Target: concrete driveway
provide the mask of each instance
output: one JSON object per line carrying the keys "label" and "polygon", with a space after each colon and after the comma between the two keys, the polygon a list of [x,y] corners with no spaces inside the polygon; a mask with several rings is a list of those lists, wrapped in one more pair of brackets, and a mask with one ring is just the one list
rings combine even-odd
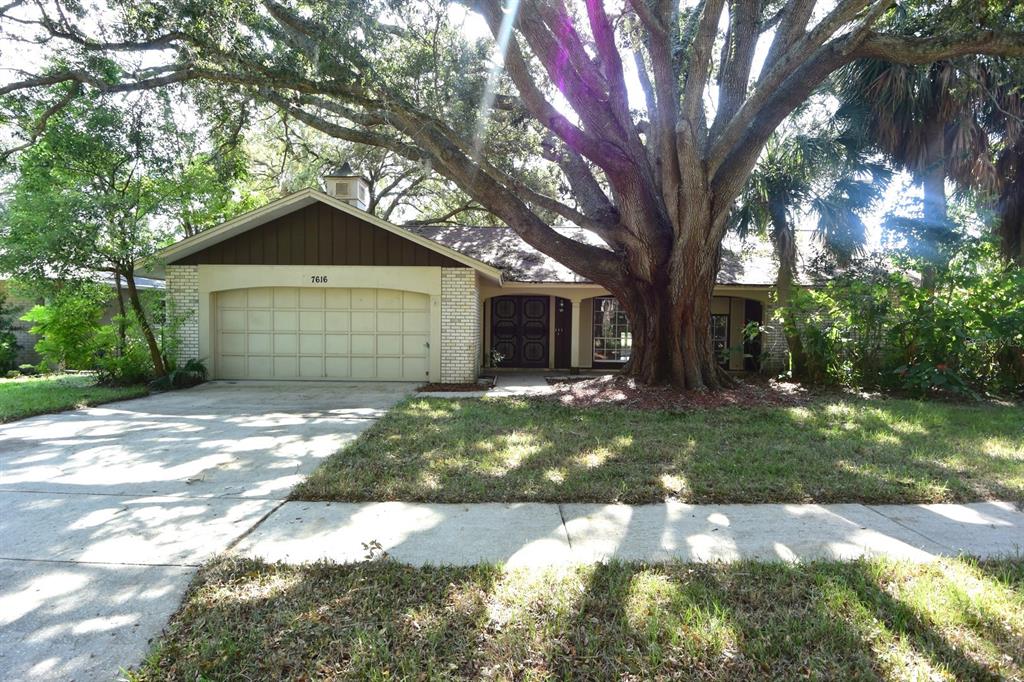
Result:
{"label": "concrete driveway", "polygon": [[350,441],[411,390],[412,384],[288,382],[213,382],[191,389],[0,425],[0,679],[114,679],[120,666],[138,662],[177,606],[197,564],[230,547],[281,504],[291,488],[325,458]]}

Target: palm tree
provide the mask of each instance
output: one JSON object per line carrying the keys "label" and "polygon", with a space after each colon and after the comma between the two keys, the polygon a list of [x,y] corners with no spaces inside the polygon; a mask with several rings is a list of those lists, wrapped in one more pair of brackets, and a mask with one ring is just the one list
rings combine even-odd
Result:
{"label": "palm tree", "polygon": [[[1024,131],[1024,104],[1018,91],[1022,72],[1022,62],[974,56],[917,67],[871,60],[856,61],[836,76],[835,89],[842,102],[837,115],[855,129],[862,130],[869,145],[889,158],[898,167],[908,171],[923,188],[923,217],[916,225],[916,245],[921,254],[937,263],[941,246],[952,233],[947,209],[946,180],[952,180],[961,191],[979,190],[999,205],[1005,256],[1010,259],[1019,257],[1020,216],[1017,208],[1019,151]],[[925,268],[925,286],[933,276],[932,268]],[[1013,237],[1016,225],[1018,240]]]}
{"label": "palm tree", "polygon": [[[791,304],[797,275],[798,251],[796,227],[805,211],[817,216],[814,234],[823,251],[841,265],[847,264],[863,249],[866,239],[866,227],[860,215],[881,197],[891,176],[887,168],[866,158],[857,139],[846,131],[828,127],[817,136],[779,133],[770,140],[731,216],[732,229],[742,237],[757,233],[770,241],[779,265],[776,284],[777,303],[785,316]],[[803,377],[806,367],[800,339],[788,323],[786,337],[791,356],[794,376]]]}

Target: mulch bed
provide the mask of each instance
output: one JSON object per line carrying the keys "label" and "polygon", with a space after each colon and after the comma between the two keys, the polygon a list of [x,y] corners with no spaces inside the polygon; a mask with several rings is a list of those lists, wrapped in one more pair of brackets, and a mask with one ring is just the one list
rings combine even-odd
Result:
{"label": "mulch bed", "polygon": [[554,392],[540,399],[556,401],[568,406],[581,407],[612,405],[647,410],[670,410],[674,411],[728,407],[793,406],[805,404],[812,400],[812,393],[798,384],[761,379],[743,380],[736,387],[717,391],[684,391],[671,387],[652,387],[639,385],[634,379],[613,375],[583,379],[573,378],[564,382],[554,384]]}
{"label": "mulch bed", "polygon": [[440,383],[429,383],[420,386],[415,390],[418,392],[464,392],[485,391],[491,389],[493,384],[473,383],[456,383],[452,384]]}

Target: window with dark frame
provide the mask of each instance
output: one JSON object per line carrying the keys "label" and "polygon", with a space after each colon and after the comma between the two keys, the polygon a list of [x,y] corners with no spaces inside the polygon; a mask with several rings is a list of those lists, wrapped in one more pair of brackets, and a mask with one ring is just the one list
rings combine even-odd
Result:
{"label": "window with dark frame", "polygon": [[711,319],[711,333],[713,349],[716,358],[722,366],[728,366],[728,357],[727,350],[729,346],[729,314],[712,314]]}
{"label": "window with dark frame", "polygon": [[632,335],[627,315],[615,297],[594,298],[593,305],[593,362],[625,363],[630,358],[632,342]]}

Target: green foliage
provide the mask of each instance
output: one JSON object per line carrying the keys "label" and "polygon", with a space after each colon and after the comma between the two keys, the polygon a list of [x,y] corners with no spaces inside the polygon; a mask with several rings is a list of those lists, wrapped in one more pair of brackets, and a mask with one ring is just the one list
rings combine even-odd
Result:
{"label": "green foliage", "polygon": [[42,357],[41,366],[47,369],[93,369],[105,342],[101,329],[101,322],[106,304],[110,298],[110,290],[106,286],[91,284],[81,284],[60,289],[47,304],[35,306],[21,318],[34,324],[28,331],[40,337],[34,348]]}
{"label": "green foliage", "polygon": [[964,239],[942,269],[937,272],[934,291],[922,287],[908,272],[923,261],[897,256],[884,264],[843,275],[816,289],[797,292],[784,320],[788,333],[799,337],[810,381],[899,389],[918,395],[947,392],[969,396],[979,393],[1024,394],[1024,268],[1003,266],[990,239]]}
{"label": "green foliage", "polygon": [[172,367],[167,375],[158,378],[149,384],[152,390],[165,390],[186,388],[200,384],[207,379],[208,371],[203,361],[199,359],[189,359],[182,365]]}
{"label": "green foliage", "polygon": [[14,308],[7,304],[6,294],[0,291],[0,372],[10,370],[14,368],[19,347],[13,329]]}

